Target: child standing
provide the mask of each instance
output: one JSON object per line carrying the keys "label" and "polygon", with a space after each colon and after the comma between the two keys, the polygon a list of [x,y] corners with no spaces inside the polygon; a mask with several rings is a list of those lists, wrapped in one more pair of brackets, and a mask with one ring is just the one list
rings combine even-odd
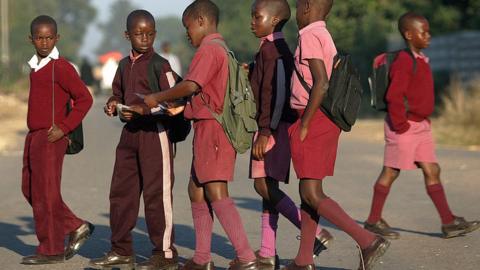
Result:
{"label": "child standing", "polygon": [[[94,230],[93,225],[76,217],[62,200],[61,191],[61,176],[64,157],[69,141],[67,135],[79,125],[92,105],[93,100],[87,89],[70,63],[59,55],[59,52],[55,46],[60,37],[57,33],[57,25],[55,20],[48,16],[42,15],[35,18],[31,23],[31,34],[30,39],[37,52],[28,63],[31,67],[27,122],[29,131],[26,138],[23,161],[22,180],[22,192],[33,209],[36,235],[40,243],[35,255],[24,257],[21,263],[35,265],[59,263],[74,256],[79,249]],[[68,114],[67,105],[73,99],[73,108]],[[65,235],[69,235],[68,247],[64,246]]]}
{"label": "child standing", "polygon": [[[118,68],[113,84],[113,95],[108,101],[105,107],[105,113],[110,116],[118,114],[126,121],[116,152],[116,158],[110,192],[110,224],[112,232],[111,239],[112,248],[108,254],[101,258],[91,260],[90,267],[97,269],[124,267],[134,268],[135,256],[132,245],[131,231],[135,226],[138,216],[140,197],[142,192],[145,206],[145,217],[150,239],[154,247],[151,257],[146,261],[138,264],[134,269],[151,270],[157,269],[168,270],[177,269],[177,252],[173,244],[172,192],[174,178],[172,145],[168,138],[162,116],[154,114],[143,102],[142,97],[155,91],[168,89],[175,84],[177,76],[171,69],[168,61],[164,61],[159,70],[154,70],[160,89],[150,89],[149,73],[154,57],[159,57],[152,48],[156,34],[154,17],[146,10],[135,10],[128,15],[127,19],[125,36],[131,43],[132,49],[130,55],[123,60]],[[118,103],[128,105],[128,109],[117,110]]]}
{"label": "child standing", "polygon": [[237,270],[244,269],[253,270],[257,269],[256,257],[250,246],[239,214],[232,199],[228,196],[228,182],[233,180],[234,168],[236,153],[229,141],[221,125],[215,119],[211,111],[218,113],[222,112],[228,77],[228,58],[225,48],[220,43],[224,43],[223,37],[218,33],[219,11],[217,6],[210,0],[196,0],[185,9],[182,19],[190,42],[194,47],[198,48],[191,63],[185,80],[171,89],[150,95],[145,98],[145,103],[152,107],[162,102],[193,95],[185,110],[185,117],[194,120],[193,157],[189,188],[196,244],[194,257],[184,264],[184,269],[213,269],[213,263],[210,255],[213,220],[213,211],[224,229],[237,254],[237,258],[230,263],[229,269]]}
{"label": "child standing", "polygon": [[332,69],[334,57],[337,53],[335,45],[327,28],[325,20],[333,5],[333,0],[297,0],[297,11],[296,16],[299,33],[299,45],[295,53],[295,67],[304,79],[312,87],[310,92],[304,89],[297,75],[293,74],[291,104],[292,108],[297,110],[300,117],[289,129],[290,143],[293,163],[297,176],[300,180],[300,196],[302,201],[301,226],[301,239],[299,251],[293,263],[287,266],[286,269],[316,269],[312,257],[312,249],[319,216],[323,217],[351,236],[357,243],[361,250],[361,259],[359,269],[370,269],[384,253],[389,245],[388,241],[363,229],[332,199],[323,192],[323,178],[333,175],[340,130],[319,108],[327,89]]}
{"label": "child standing", "polygon": [[[279,187],[279,182],[288,182],[290,169],[290,150],[288,138],[288,128],[297,118],[295,112],[290,108],[289,101],[291,95],[290,88],[294,62],[293,56],[283,36],[282,29],[290,17],[290,8],[286,0],[256,0],[252,6],[252,12],[251,29],[255,36],[261,39],[259,51],[256,55],[252,70],[249,74],[251,83],[257,106],[257,121],[259,129],[254,139],[251,158],[250,177],[254,179],[254,188],[263,200],[261,249],[257,252],[257,257],[262,268],[275,269],[279,268],[275,240],[279,212],[300,229],[300,211],[292,200]],[[315,243],[314,254],[318,255],[324,248],[323,244],[329,242],[333,237],[325,230],[319,230]]]}
{"label": "child standing", "polygon": [[[373,232],[392,239],[399,239],[399,233],[392,230],[382,216],[382,210],[391,186],[402,170],[409,170],[420,168],[423,172],[426,189],[440,216],[442,224],[441,230],[445,238],[460,236],[480,228],[480,221],[467,221],[461,217],[454,216],[449,207],[443,187],[440,180],[440,170],[435,153],[435,147],[432,135],[430,122],[428,118],[434,110],[434,87],[432,74],[427,58],[421,51],[429,46],[430,40],[429,24],[426,18],[412,12],[408,12],[399,19],[398,27],[413,57],[406,51],[400,52],[390,69],[390,85],[386,97],[388,112],[385,122],[385,140],[384,167],[374,187],[374,194],[370,214],[365,224],[365,228]],[[408,108],[404,105],[407,100]]]}

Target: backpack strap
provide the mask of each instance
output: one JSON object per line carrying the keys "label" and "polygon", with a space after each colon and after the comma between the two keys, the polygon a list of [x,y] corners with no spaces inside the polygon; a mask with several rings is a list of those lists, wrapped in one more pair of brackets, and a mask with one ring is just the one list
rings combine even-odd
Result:
{"label": "backpack strap", "polygon": [[305,80],[298,70],[295,64],[294,65],[294,69],[297,76],[301,84],[306,92],[310,95],[311,91],[311,89],[310,87]]}

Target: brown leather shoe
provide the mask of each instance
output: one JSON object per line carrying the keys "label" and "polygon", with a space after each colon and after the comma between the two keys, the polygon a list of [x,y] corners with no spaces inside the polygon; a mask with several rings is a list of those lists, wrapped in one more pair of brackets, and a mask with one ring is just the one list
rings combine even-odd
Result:
{"label": "brown leather shoe", "polygon": [[377,223],[373,224],[368,224],[370,223],[365,222],[364,227],[367,230],[378,235],[380,235],[384,237],[385,238],[394,240],[400,238],[400,234],[392,229],[389,225],[384,219],[380,219]]}
{"label": "brown leather shoe", "polygon": [[69,234],[69,242],[65,250],[65,259],[68,260],[72,258],[79,250],[81,247],[92,234],[94,230],[95,226],[88,222],[86,222],[83,224],[78,228]]}
{"label": "brown leather shoe", "polygon": [[390,242],[381,236],[377,235],[375,240],[372,242],[370,246],[360,251],[360,264],[358,270],[369,270],[373,269],[373,266],[378,262],[379,258],[383,256],[390,245]]}
{"label": "brown leather shoe", "polygon": [[296,264],[294,261],[289,264],[281,269],[282,270],[314,270],[316,269],[315,264],[314,264],[303,266],[296,265]]}
{"label": "brown leather shoe", "polygon": [[182,270],[214,270],[214,263],[211,261],[203,265],[195,263],[192,258],[187,261],[186,262],[181,269]]}
{"label": "brown leather shoe", "polygon": [[443,235],[444,238],[450,238],[454,237],[461,236],[474,231],[480,228],[480,221],[467,221],[462,217],[457,217],[455,216],[454,222],[450,224],[448,224],[442,225],[442,228],[441,228]]}
{"label": "brown leather shoe", "polygon": [[257,260],[258,266],[260,270],[278,270],[280,266],[280,262],[279,258],[277,254],[275,256],[267,257],[262,257],[259,253],[259,251],[256,251],[255,253]]}
{"label": "brown leather shoe", "polygon": [[237,258],[236,258],[230,262],[228,267],[227,270],[258,270],[258,263],[256,259],[252,261],[248,262],[242,262]]}
{"label": "brown leather shoe", "polygon": [[48,255],[37,254],[28,256],[22,258],[21,264],[30,265],[39,265],[52,264],[63,263],[64,261],[64,256],[63,254],[55,255]]}
{"label": "brown leather shoe", "polygon": [[147,261],[137,264],[135,269],[138,270],[177,270],[178,268],[178,258],[176,255],[172,258],[167,258],[162,254],[153,254]]}
{"label": "brown leather shoe", "polygon": [[90,260],[89,265],[90,268],[97,269],[108,269],[119,268],[123,270],[130,270],[135,269],[135,256],[122,256],[113,251],[111,251],[103,257],[95,259]]}
{"label": "brown leather shoe", "polygon": [[321,229],[323,230],[317,235],[314,243],[313,256],[314,257],[318,256],[322,251],[327,249],[332,243],[334,239],[334,238],[330,233],[330,232],[325,229]]}

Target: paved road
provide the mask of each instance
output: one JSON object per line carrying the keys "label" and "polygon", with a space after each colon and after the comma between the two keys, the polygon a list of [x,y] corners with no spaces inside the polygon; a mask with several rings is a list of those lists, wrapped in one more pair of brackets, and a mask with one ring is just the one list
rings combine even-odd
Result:
{"label": "paved road", "polygon": [[[86,134],[86,149],[79,155],[66,157],[63,178],[63,198],[79,216],[94,223],[97,227],[94,236],[82,249],[79,255],[62,265],[43,267],[30,267],[19,265],[21,257],[33,253],[37,242],[33,229],[32,210],[22,197],[20,189],[21,149],[0,157],[0,269],[10,270],[19,269],[85,269],[88,259],[100,256],[109,250],[108,203],[109,186],[114,159],[114,151],[122,125],[115,119],[109,119],[102,114],[103,99],[99,99],[84,123]],[[391,194],[386,206],[384,217],[402,233],[402,238],[394,242],[382,262],[376,269],[427,269],[438,270],[451,269],[480,270],[480,231],[465,237],[447,240],[439,238],[440,226],[437,214],[424,189],[420,171],[402,173]],[[334,198],[359,222],[363,221],[368,213],[373,183],[381,167],[383,146],[362,141],[349,134],[343,134],[336,167],[336,176],[326,179],[326,192]],[[480,153],[449,149],[441,149],[437,152],[442,165],[444,182],[453,212],[471,218],[480,218],[479,206],[480,174]],[[194,234],[186,189],[191,156],[191,141],[179,145],[175,168],[176,178],[174,197],[176,243],[183,261],[192,255],[194,246]],[[247,155],[238,156],[236,179],[230,190],[238,205],[253,247],[259,247],[260,206],[260,199],[254,194],[251,181],[247,179]],[[331,230],[336,238],[334,246],[316,259],[318,269],[331,270],[356,269],[358,262],[358,255],[354,242],[344,233],[337,230],[327,223],[322,223]],[[295,256],[298,247],[297,230],[283,219],[279,222],[278,251],[284,263]],[[234,254],[219,224],[215,224],[212,249],[216,266],[224,269]],[[135,248],[139,261],[149,256],[151,245],[146,234],[145,220],[142,213],[134,232]],[[296,180],[284,188],[298,202]]]}

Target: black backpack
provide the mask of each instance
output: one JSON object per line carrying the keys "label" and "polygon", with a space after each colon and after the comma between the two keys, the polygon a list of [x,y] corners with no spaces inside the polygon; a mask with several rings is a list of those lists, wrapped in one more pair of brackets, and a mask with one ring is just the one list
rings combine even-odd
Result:
{"label": "black backpack", "polygon": [[[182,112],[174,116],[168,116],[161,120],[164,125],[169,139],[173,143],[177,143],[185,140],[190,132],[191,128],[191,121],[186,119],[183,112]],[[149,63],[148,68],[148,78],[149,86],[152,92],[157,92],[161,91],[158,81],[159,81],[158,75],[162,69],[162,66],[168,62],[168,61],[156,53],[154,53]],[[122,59],[119,64],[119,68],[122,75],[128,60],[128,58]],[[183,79],[178,76],[177,83]]]}
{"label": "black backpack", "polygon": [[400,52],[405,51],[410,55],[413,60],[414,73],[416,70],[416,60],[413,54],[410,49],[404,49],[400,50],[391,52],[386,52],[376,56],[373,62],[373,67],[372,74],[369,79],[371,98],[371,106],[375,109],[379,111],[387,111],[386,94],[390,84],[390,70],[391,66],[398,56]]}
{"label": "black backpack", "polygon": [[[354,124],[357,118],[361,103],[363,89],[361,85],[358,73],[352,62],[351,57],[349,54],[338,53],[335,57],[331,75],[329,82],[329,87],[322,101],[320,110],[341,129],[348,132]],[[295,66],[295,71],[304,89],[310,94],[311,89]]]}

